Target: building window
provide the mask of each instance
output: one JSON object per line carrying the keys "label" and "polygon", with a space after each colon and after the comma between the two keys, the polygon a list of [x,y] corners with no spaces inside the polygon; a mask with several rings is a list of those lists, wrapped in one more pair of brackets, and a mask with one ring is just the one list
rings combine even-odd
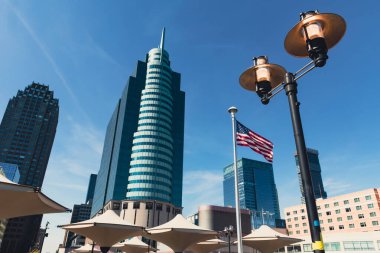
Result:
{"label": "building window", "polygon": [[299,245],[294,245],[292,246],[287,246],[286,249],[287,247],[287,252],[289,253],[302,252],[301,246]]}
{"label": "building window", "polygon": [[354,202],[360,202],[360,198],[354,198]]}
{"label": "building window", "polygon": [[321,227],[321,231],[325,231],[325,228],[323,227]]}
{"label": "building window", "polygon": [[161,211],[162,211],[162,204],[160,203],[156,203],[156,210]]}
{"label": "building window", "polygon": [[134,202],[133,205],[133,209],[139,209],[140,207],[140,202]]}
{"label": "building window", "polygon": [[329,226],[329,230],[332,231],[334,230],[334,226]]}
{"label": "building window", "polygon": [[294,233],[291,231],[289,231],[289,235],[292,235]]}
{"label": "building window", "polygon": [[375,226],[379,225],[379,222],[377,221],[372,221],[372,225]]}
{"label": "building window", "polygon": [[122,207],[124,208],[122,209],[128,209],[128,202],[124,202]]}
{"label": "building window", "polygon": [[369,209],[370,208],[374,208],[374,205],[372,203],[367,205]]}
{"label": "building window", "polygon": [[288,217],[287,222],[291,222],[291,218],[289,218]]}
{"label": "building window", "polygon": [[360,219],[364,218],[364,214],[358,214],[358,218]]}
{"label": "building window", "polygon": [[298,217],[295,217],[294,220],[297,221],[298,221]]}
{"label": "building window", "polygon": [[360,225],[360,227],[366,227],[366,222],[361,222]]}
{"label": "building window", "polygon": [[311,244],[303,244],[303,251],[306,252],[313,252]]}
{"label": "building window", "polygon": [[341,230],[344,229],[344,225],[339,225],[339,229]]}
{"label": "building window", "polygon": [[317,210],[320,210],[321,209],[320,206],[317,206]]}
{"label": "building window", "polygon": [[307,218],[304,216],[302,216],[301,219],[304,220]]}
{"label": "building window", "polygon": [[335,207],[340,205],[339,204],[338,202],[334,202],[334,205]]}
{"label": "building window", "polygon": [[332,223],[332,219],[328,219],[328,223]]}
{"label": "building window", "polygon": [[302,232],[307,233],[308,233],[308,230],[305,230]]}
{"label": "building window", "polygon": [[166,209],[166,210],[169,214],[171,209],[170,207],[171,206],[167,206]]}
{"label": "building window", "polygon": [[153,202],[146,202],[146,206],[145,206],[147,210],[149,210],[153,209]]}
{"label": "building window", "polygon": [[115,202],[113,203],[112,204],[112,210],[119,210],[120,208],[120,203],[119,202]]}
{"label": "building window", "polygon": [[321,217],[322,215],[322,213],[318,213],[318,216]]}
{"label": "building window", "polygon": [[304,213],[306,211],[303,209],[301,209],[301,213]]}
{"label": "building window", "polygon": [[376,250],[372,241],[344,241],[343,244],[344,250],[351,251],[365,251]]}
{"label": "building window", "polygon": [[349,228],[354,228],[355,227],[354,224],[349,224]]}
{"label": "building window", "polygon": [[287,212],[286,215],[289,216],[290,216],[290,212]]}
{"label": "building window", "polygon": [[345,208],[346,213],[347,212],[351,212],[351,208]]}
{"label": "building window", "polygon": [[328,215],[331,215],[331,213],[332,212],[328,211],[327,210],[326,215],[330,216]]}
{"label": "building window", "polygon": [[342,217],[338,217],[337,220],[339,222],[343,221],[342,220]]}
{"label": "building window", "polygon": [[298,230],[297,229],[296,234],[300,234],[300,231]]}
{"label": "building window", "polygon": [[370,195],[366,195],[368,196],[365,196],[366,201],[367,200],[371,200],[372,199]]}
{"label": "building window", "polygon": [[323,220],[320,220],[320,224],[323,224]]}
{"label": "building window", "polygon": [[344,200],[344,204],[347,205],[345,204],[349,204],[349,200]]}
{"label": "building window", "polygon": [[299,227],[299,224],[295,224],[295,227]]}
{"label": "building window", "polygon": [[347,216],[347,220],[352,220],[353,218],[351,215],[349,216]]}
{"label": "building window", "polygon": [[339,209],[334,211],[336,212],[334,213],[339,214],[341,211]]}
{"label": "building window", "polygon": [[341,250],[340,243],[338,242],[331,242],[327,243],[324,243],[325,252],[326,251],[339,251]]}
{"label": "building window", "polygon": [[329,204],[325,204],[325,206],[324,204],[325,208],[329,208]]}
{"label": "building window", "polygon": [[371,212],[370,215],[370,217],[376,217],[376,212]]}
{"label": "building window", "polygon": [[356,206],[356,210],[362,210],[362,206]]}
{"label": "building window", "polygon": [[294,212],[293,210],[293,214],[297,214],[297,213],[296,209]]}
{"label": "building window", "polygon": [[292,225],[288,225],[288,228],[292,228]]}

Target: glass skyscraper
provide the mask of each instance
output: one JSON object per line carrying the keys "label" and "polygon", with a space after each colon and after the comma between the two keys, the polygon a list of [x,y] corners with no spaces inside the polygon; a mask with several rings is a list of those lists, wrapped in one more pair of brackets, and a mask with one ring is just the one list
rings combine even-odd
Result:
{"label": "glass skyscraper", "polygon": [[[41,187],[42,185],[55,136],[58,119],[59,110],[58,101],[48,86],[36,83],[27,86],[23,91],[19,90],[16,96],[10,99],[3,117],[0,127],[0,162],[9,163],[17,165],[19,169],[20,176],[19,183],[37,187]],[[41,223],[42,215],[34,215],[9,219],[1,246],[0,253],[16,253],[27,252],[32,245],[37,234]]]}
{"label": "glass skyscraper", "polygon": [[[316,199],[319,198],[323,198],[323,199],[327,198],[327,193],[325,192],[322,178],[321,173],[321,168],[319,160],[319,154],[317,150],[309,148],[307,148],[307,154],[309,165],[312,182],[314,195]],[[301,177],[300,174],[300,170],[298,156],[296,152],[295,154],[295,159],[298,173],[300,189],[301,193],[301,200],[303,204],[305,204],[305,200]]]}
{"label": "glass skyscraper", "polygon": [[[262,224],[263,219],[264,223],[273,227],[276,219],[280,219],[280,213],[278,197],[276,185],[274,179],[273,168],[271,163],[262,162],[245,158],[243,158],[237,161],[238,177],[239,200],[241,208],[249,209],[252,213],[253,225],[256,228]],[[235,207],[234,172],[234,166],[232,164],[224,168],[224,179],[223,183],[224,199],[224,205]]]}
{"label": "glass skyscraper", "polygon": [[92,204],[94,196],[95,189],[97,177],[97,174],[91,174],[90,176],[89,183],[86,196],[85,204],[93,205]]}
{"label": "glass skyscraper", "polygon": [[0,162],[0,170],[2,170],[2,171],[7,178],[8,179],[16,183],[18,183],[19,182],[20,176],[19,170],[17,165],[15,164],[4,163]]}
{"label": "glass skyscraper", "polygon": [[97,179],[91,216],[98,212],[110,200],[154,200],[168,202],[178,207],[182,206],[183,149],[184,129],[184,113],[185,93],[180,90],[180,74],[173,71],[170,66],[169,55],[164,48],[165,32],[163,30],[160,46],[149,51],[145,62],[138,62],[135,74],[131,76],[108,125],[100,168]]}

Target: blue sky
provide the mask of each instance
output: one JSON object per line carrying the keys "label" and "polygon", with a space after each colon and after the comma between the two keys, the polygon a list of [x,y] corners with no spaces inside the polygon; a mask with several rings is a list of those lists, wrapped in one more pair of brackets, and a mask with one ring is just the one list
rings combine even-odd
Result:
{"label": "blue sky", "polygon": [[[241,88],[238,82],[239,75],[249,67],[253,56],[268,55],[270,61],[281,65],[290,71],[295,71],[308,61],[287,54],[283,46],[285,35],[298,21],[298,14],[302,11],[318,9],[322,12],[338,13],[347,20],[347,32],[342,41],[329,52],[330,59],[324,68],[315,70],[299,82],[299,97],[307,146],[319,149],[325,187],[329,196],[379,186],[380,152],[378,62],[379,50],[378,15],[379,3],[372,1],[357,3],[353,1],[276,1],[92,1],[13,1],[1,0],[0,5],[0,73],[1,79],[0,112],[2,116],[10,97],[33,81],[48,84],[60,101],[60,116],[58,129],[42,190],[59,202],[69,207],[84,201],[90,173],[98,172],[106,126],[129,75],[134,71],[137,60],[144,60],[147,52],[158,45],[162,26],[167,28],[166,47],[170,55],[173,70],[182,73],[182,88],[186,93],[185,151],[184,172],[184,214],[190,214],[201,204],[222,204],[222,168],[232,162],[231,121],[227,109],[234,104],[239,110],[237,117],[243,124],[271,140],[275,143],[274,168],[281,208],[300,203],[300,196],[294,158],[295,148],[287,99],[284,93],[279,94],[267,106],[263,106],[256,95]],[[52,228],[42,251],[53,253],[63,238],[63,231],[54,227],[69,222],[70,214],[45,215],[44,221],[49,220]],[[240,147],[237,156],[264,160],[249,149]]]}

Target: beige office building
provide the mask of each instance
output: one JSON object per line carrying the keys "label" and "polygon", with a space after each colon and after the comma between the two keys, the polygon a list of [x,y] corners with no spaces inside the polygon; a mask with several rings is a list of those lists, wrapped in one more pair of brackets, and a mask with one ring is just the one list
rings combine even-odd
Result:
{"label": "beige office building", "polygon": [[[317,199],[316,202],[321,226],[322,234],[325,235],[332,233],[353,232],[363,232],[380,231],[380,205],[379,188],[372,188],[366,190],[324,199]],[[285,208],[285,213],[286,225],[289,235],[298,237],[311,235],[310,234],[307,215],[305,205],[299,205]]]}

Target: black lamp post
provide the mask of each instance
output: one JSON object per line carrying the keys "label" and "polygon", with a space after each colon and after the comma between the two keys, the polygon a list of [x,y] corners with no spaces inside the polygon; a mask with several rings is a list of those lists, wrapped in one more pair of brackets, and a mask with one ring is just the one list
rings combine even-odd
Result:
{"label": "black lamp post", "polygon": [[232,225],[229,226],[224,228],[223,233],[224,231],[225,236],[227,236],[228,240],[228,252],[231,253],[231,237],[233,233],[233,229],[234,229]]}
{"label": "black lamp post", "polygon": [[293,27],[286,36],[285,43],[285,48],[289,54],[299,57],[309,57],[312,61],[307,64],[294,74],[286,71],[283,67],[275,64],[268,64],[268,57],[262,56],[253,59],[254,65],[243,73],[240,77],[240,83],[243,88],[256,92],[260,98],[263,104],[268,104],[271,98],[284,89],[288,98],[293,128],[296,146],[299,159],[300,170],[302,185],[305,195],[306,206],[312,242],[312,248],[315,253],[324,253],[324,248],[322,239],[320,226],[310,172],[301,120],[299,109],[299,103],[297,97],[297,85],[296,81],[316,67],[324,67],[328,58],[327,53],[329,48],[334,47],[343,36],[346,28],[346,24],[343,18],[339,15],[327,13],[322,14],[317,11],[309,11],[300,15],[300,22]]}

